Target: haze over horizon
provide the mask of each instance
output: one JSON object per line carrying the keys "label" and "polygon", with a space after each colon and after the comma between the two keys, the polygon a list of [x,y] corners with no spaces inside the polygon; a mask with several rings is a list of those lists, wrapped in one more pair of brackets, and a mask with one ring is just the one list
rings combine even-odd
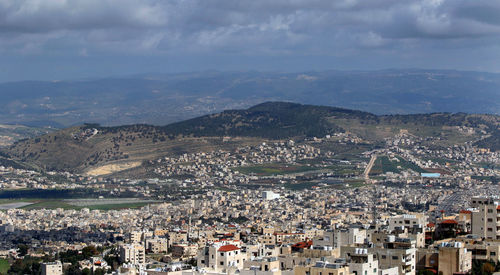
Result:
{"label": "haze over horizon", "polygon": [[223,0],[211,1],[192,0],[156,1],[132,0],[116,1],[112,0],[38,1],[31,0],[0,2],[0,82],[27,80],[59,80],[114,76],[155,72],[168,73],[214,70],[226,71],[255,70],[259,71],[358,70],[377,70],[391,68],[418,68],[500,72],[500,19],[500,1],[415,0],[406,2],[391,0],[372,1],[368,2],[349,0],[330,1],[324,0],[269,1],[259,0],[248,2]]}

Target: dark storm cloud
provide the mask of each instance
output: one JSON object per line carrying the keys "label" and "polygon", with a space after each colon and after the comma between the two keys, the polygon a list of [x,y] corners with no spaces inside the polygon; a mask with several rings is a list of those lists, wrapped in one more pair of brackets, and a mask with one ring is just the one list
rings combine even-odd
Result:
{"label": "dark storm cloud", "polygon": [[[403,60],[412,67],[411,58],[425,52],[428,57],[439,56],[448,49],[480,50],[484,53],[497,51],[500,40],[500,0],[289,0],[156,0],[5,0],[0,2],[0,55],[42,55],[46,54],[83,56],[132,55],[185,56],[193,54],[207,56],[230,54],[252,56],[300,56],[304,55],[350,57],[384,55],[388,58]],[[352,63],[362,63],[359,59]],[[455,52],[458,57],[464,54]]]}

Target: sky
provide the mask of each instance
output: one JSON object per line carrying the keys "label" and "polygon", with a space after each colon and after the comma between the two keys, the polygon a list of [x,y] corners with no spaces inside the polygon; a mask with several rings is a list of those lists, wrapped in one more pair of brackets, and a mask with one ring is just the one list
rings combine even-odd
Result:
{"label": "sky", "polygon": [[74,79],[147,73],[162,73],[213,70],[227,71],[238,70],[280,71],[341,70],[372,70],[392,68],[414,68],[447,69],[500,72],[500,0],[0,0],[0,81]]}

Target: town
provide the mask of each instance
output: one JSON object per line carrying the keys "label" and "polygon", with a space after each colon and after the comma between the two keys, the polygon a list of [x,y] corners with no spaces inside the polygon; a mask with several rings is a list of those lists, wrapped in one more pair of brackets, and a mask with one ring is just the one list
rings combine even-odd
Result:
{"label": "town", "polygon": [[252,274],[337,274],[377,275],[394,274],[461,274],[479,271],[489,273],[498,270],[500,257],[499,154],[467,144],[436,150],[428,147],[429,141],[404,133],[387,140],[384,148],[362,152],[348,159],[328,150],[330,144],[361,144],[365,141],[351,134],[340,134],[298,141],[291,140],[240,147],[232,151],[201,152],[161,158],[144,164],[152,171],[153,178],[133,179],[79,175],[66,172],[43,172],[0,166],[2,190],[30,197],[29,189],[55,197],[50,202],[33,199],[16,200],[12,198],[1,200],[0,225],[0,256],[10,264],[9,272],[52,274]]}

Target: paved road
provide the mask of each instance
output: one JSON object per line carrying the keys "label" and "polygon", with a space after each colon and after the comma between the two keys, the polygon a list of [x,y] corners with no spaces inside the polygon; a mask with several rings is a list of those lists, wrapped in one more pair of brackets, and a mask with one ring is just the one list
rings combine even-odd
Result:
{"label": "paved road", "polygon": [[365,180],[369,180],[369,174],[377,158],[377,155],[372,155],[370,160],[366,168],[365,169],[364,174]]}

